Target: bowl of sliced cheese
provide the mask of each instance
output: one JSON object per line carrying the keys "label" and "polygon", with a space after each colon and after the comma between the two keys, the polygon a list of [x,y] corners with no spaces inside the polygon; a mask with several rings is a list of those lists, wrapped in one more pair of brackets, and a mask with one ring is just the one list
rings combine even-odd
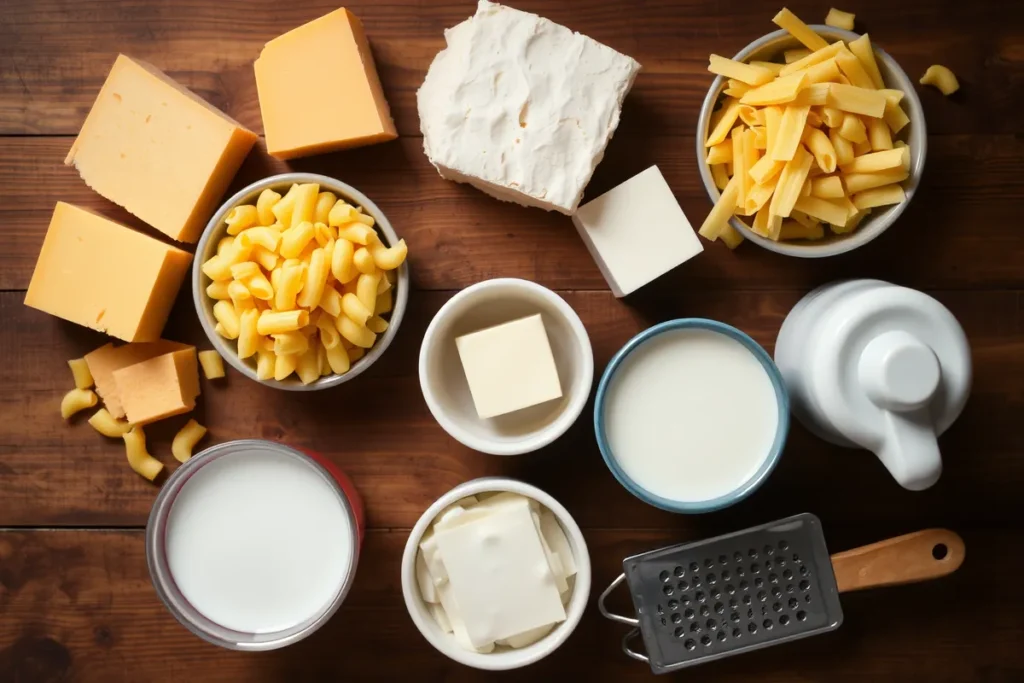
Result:
{"label": "bowl of sliced cheese", "polygon": [[707,94],[699,118],[696,144],[700,172],[711,200],[716,203],[699,231],[706,239],[721,239],[734,248],[744,237],[773,252],[808,258],[831,256],[854,250],[879,236],[898,218],[916,191],[926,157],[926,125],[914,84],[891,56],[872,45],[869,36],[825,25],[807,25],[785,9],[773,19],[782,28],[751,43],[731,59],[711,55],[709,71],[718,75]]}
{"label": "bowl of sliced cheese", "polygon": [[341,384],[361,374],[382,355],[393,339],[404,315],[409,292],[407,248],[381,210],[358,190],[336,179],[309,173],[285,173],[255,182],[228,199],[211,219],[198,244],[193,267],[193,298],[202,327],[217,350],[233,367],[254,380],[285,390],[318,390]]}
{"label": "bowl of sliced cheese", "polygon": [[519,668],[536,662],[558,649],[577,627],[590,597],[591,567],[586,541],[569,512],[552,496],[533,486],[511,478],[487,477],[465,482],[442,496],[426,510],[411,531],[402,557],[401,580],[405,603],[415,626],[433,647],[454,661],[479,669],[495,671]]}

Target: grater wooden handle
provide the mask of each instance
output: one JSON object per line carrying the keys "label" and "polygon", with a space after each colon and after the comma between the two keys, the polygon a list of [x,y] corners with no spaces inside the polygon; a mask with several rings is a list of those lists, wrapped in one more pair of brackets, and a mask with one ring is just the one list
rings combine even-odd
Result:
{"label": "grater wooden handle", "polygon": [[952,573],[962,564],[965,554],[964,542],[956,533],[943,529],[928,529],[889,539],[832,555],[831,558],[839,592],[847,592],[856,590],[918,582],[938,578]]}

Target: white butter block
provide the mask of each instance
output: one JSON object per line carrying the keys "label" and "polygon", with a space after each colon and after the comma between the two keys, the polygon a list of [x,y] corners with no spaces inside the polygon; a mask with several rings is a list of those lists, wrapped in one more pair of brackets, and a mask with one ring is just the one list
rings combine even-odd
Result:
{"label": "white butter block", "polygon": [[653,166],[579,208],[572,221],[616,297],[624,297],[703,251],[702,245],[657,166]]}
{"label": "white butter block", "polygon": [[641,67],[635,60],[592,39],[539,16],[482,0],[475,15],[445,32],[446,48],[436,55],[416,96],[426,155],[444,178],[472,185],[501,200],[572,215],[619,122],[622,103]]}
{"label": "white butter block", "polygon": [[[483,519],[436,532],[435,536],[441,558],[448,573],[449,581],[440,591],[441,601],[451,619],[453,613],[446,602],[446,593],[449,589],[472,646],[478,648],[539,627],[566,620],[565,611],[537,531],[528,507],[511,506],[501,508]],[[452,624],[458,637],[458,629],[453,618]]]}
{"label": "white butter block", "polygon": [[456,338],[457,348],[479,418],[491,418],[559,398],[562,394],[558,373],[541,315],[536,314]]}

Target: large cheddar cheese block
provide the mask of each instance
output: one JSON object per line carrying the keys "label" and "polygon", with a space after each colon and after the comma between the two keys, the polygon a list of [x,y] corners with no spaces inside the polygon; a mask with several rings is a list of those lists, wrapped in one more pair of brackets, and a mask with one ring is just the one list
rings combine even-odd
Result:
{"label": "large cheddar cheese block", "polygon": [[113,377],[128,422],[138,425],[145,424],[190,411],[195,407],[195,400],[200,392],[199,388],[197,355],[194,346],[170,352],[114,371]]}
{"label": "large cheddar cheese block", "polygon": [[254,65],[260,105],[269,153],[277,158],[286,159],[391,140],[397,135],[361,22],[354,14],[342,8],[299,27],[267,43]]}
{"label": "large cheddar cheese block", "polygon": [[56,316],[127,341],[151,341],[159,338],[172,305],[188,269],[193,255],[93,212],[64,202],[57,202],[25,299],[25,304]]}
{"label": "large cheddar cheese block", "polygon": [[64,163],[75,166],[88,186],[173,239],[195,243],[233,177],[258,137],[150,64],[120,54],[116,60],[84,124]]}
{"label": "large cheddar cheese block", "polygon": [[85,355],[86,362],[93,377],[96,391],[103,400],[108,411],[115,417],[120,418],[125,417],[125,412],[114,376],[116,371],[171,352],[195,348],[188,345],[166,340],[160,340],[152,342],[127,344],[119,346],[107,344]]}

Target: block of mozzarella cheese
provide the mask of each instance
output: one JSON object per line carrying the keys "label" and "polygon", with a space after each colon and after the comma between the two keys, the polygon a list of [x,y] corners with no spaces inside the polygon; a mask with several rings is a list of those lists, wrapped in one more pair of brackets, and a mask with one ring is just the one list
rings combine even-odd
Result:
{"label": "block of mozzarella cheese", "polygon": [[491,418],[562,397],[562,392],[555,362],[541,315],[537,314],[458,337],[455,342],[479,418]]}
{"label": "block of mozzarella cheese", "polygon": [[700,253],[703,247],[657,166],[653,166],[581,207],[573,217],[576,228],[616,297],[625,296]]}
{"label": "block of mozzarella cheese", "polygon": [[196,242],[223,194],[258,137],[256,135],[148,63],[119,54],[64,163],[75,166],[86,183],[99,194],[121,206],[161,232],[180,242]]}
{"label": "block of mozzarella cheese", "polygon": [[499,199],[572,215],[619,122],[621,106],[641,66],[634,60],[592,39],[537,15],[481,0],[475,15],[445,32],[446,47],[434,58],[417,98],[426,155],[444,178],[470,184]]}
{"label": "block of mozzarella cheese", "polygon": [[25,299],[25,304],[56,316],[127,341],[150,341],[158,339],[192,259],[192,255],[88,210],[58,201],[45,237]]}
{"label": "block of mozzarella cheese", "polygon": [[127,420],[136,425],[146,424],[190,411],[195,408],[195,399],[199,394],[198,365],[195,347],[172,351],[114,371],[113,377]]}
{"label": "block of mozzarella cheese", "polygon": [[[519,635],[542,626],[564,621],[566,616],[556,584],[528,506],[501,506],[488,516],[435,532],[438,550],[448,574],[451,593],[470,642],[474,648],[486,647],[497,640]],[[441,600],[450,619],[454,615]]]}
{"label": "block of mozzarella cheese", "polygon": [[347,9],[342,8],[292,30],[268,42],[254,65],[260,106],[269,154],[286,159],[392,140],[397,135],[361,22]]}
{"label": "block of mozzarella cheese", "polygon": [[94,379],[95,390],[103,400],[108,411],[116,418],[124,418],[125,414],[113,375],[115,371],[170,352],[192,348],[188,345],[166,340],[159,340],[152,342],[133,343],[117,346],[109,343],[85,355],[85,360]]}

